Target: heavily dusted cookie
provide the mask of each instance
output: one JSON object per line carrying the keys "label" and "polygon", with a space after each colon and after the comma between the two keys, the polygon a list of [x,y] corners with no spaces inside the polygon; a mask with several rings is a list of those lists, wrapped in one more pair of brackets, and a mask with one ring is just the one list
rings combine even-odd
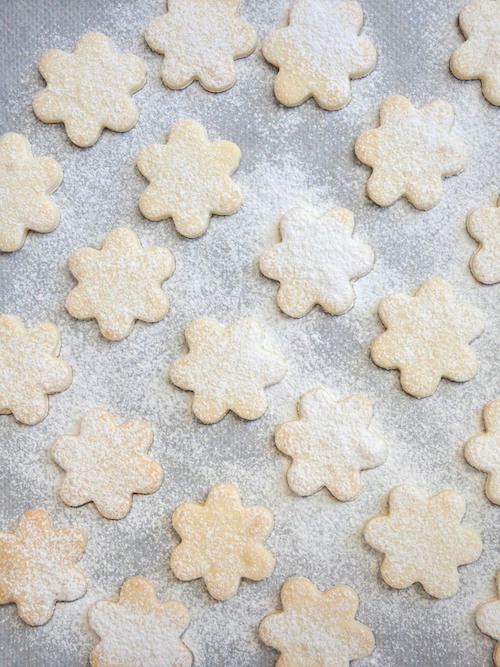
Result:
{"label": "heavily dusted cookie", "polygon": [[43,322],[27,329],[20,319],[13,315],[0,315],[0,414],[12,414],[20,422],[32,425],[42,420],[48,413],[48,395],[64,391],[72,382],[72,370],[68,363],[58,358],[61,342],[59,330],[57,326],[49,322]]}
{"label": "heavily dusted cookie", "polygon": [[480,207],[472,211],[467,218],[467,230],[472,237],[479,242],[479,246],[473,254],[470,261],[471,272],[478,281],[485,284],[492,284],[500,282],[500,197],[496,207]]}
{"label": "heavily dusted cookie", "polygon": [[365,625],[355,619],[358,606],[358,595],[351,587],[344,585],[334,586],[322,592],[308,579],[303,577],[293,577],[285,582],[281,589],[281,598],[283,610],[271,613],[262,620],[259,627],[259,636],[264,643],[278,650],[281,654],[276,664],[283,667],[310,667],[314,665],[329,665],[337,667],[348,667],[351,660],[362,658],[371,654],[375,646],[375,639],[371,630]]}
{"label": "heavily dusted cookie", "polygon": [[32,626],[42,625],[52,618],[56,601],[74,601],[85,594],[87,586],[87,578],[80,568],[74,565],[85,549],[86,537],[80,529],[73,527],[55,529],[45,511],[33,508],[22,515],[14,532],[0,532],[0,604],[14,602],[23,621]]}
{"label": "heavily dusted cookie", "polygon": [[74,508],[92,501],[104,517],[111,519],[121,519],[130,511],[133,493],[149,494],[158,489],[162,482],[163,472],[161,465],[148,457],[146,453],[153,441],[153,431],[148,423],[138,420],[130,420],[119,425],[108,410],[97,408],[90,411],[81,419],[78,433],[60,436],[53,444],[51,450],[52,459],[67,472],[59,491],[62,501]]}
{"label": "heavily dusted cookie", "polygon": [[155,221],[171,217],[178,232],[189,238],[194,238],[202,234],[207,228],[212,214],[227,215],[234,213],[241,203],[241,192],[230,176],[238,167],[241,156],[240,149],[234,143],[227,141],[210,142],[206,129],[194,120],[182,120],[174,124],[168,135],[167,144],[152,144],[142,149],[137,158],[137,168],[150,183],[141,195],[139,201],[140,210],[146,218]]}
{"label": "heavily dusted cookie", "polygon": [[158,322],[166,316],[169,308],[169,299],[161,287],[162,283],[172,275],[175,265],[171,251],[165,247],[155,247],[143,248],[135,232],[129,228],[116,228],[107,234],[100,250],[92,248],[80,248],[71,255],[68,261],[68,268],[78,281],[78,285],[67,295],[65,305],[69,313],[77,319],[96,319],[103,336],[112,341],[121,340],[130,334],[136,320],[148,322]]}
{"label": "heavily dusted cookie", "polygon": [[198,80],[205,89],[212,92],[224,91],[234,85],[236,78],[234,59],[244,57],[253,52],[257,44],[257,36],[255,30],[251,24],[237,16],[240,0],[168,0],[168,13],[152,20],[145,29],[145,38],[151,49],[160,54],[165,54],[161,72],[162,80],[166,86],[176,89],[187,87],[193,80]]}
{"label": "heavily dusted cookie", "polygon": [[33,101],[33,110],[40,120],[47,123],[64,123],[69,140],[81,147],[88,147],[96,142],[105,127],[117,132],[129,131],[137,122],[138,110],[130,95],[142,88],[146,79],[146,66],[137,56],[130,54],[117,54],[110,39],[99,32],[91,32],[80,38],[73,53],[52,49],[43,53],[38,62],[40,72],[47,83],[46,88],[37,93]]}
{"label": "heavily dusted cookie", "polygon": [[499,596],[480,605],[477,610],[475,616],[476,623],[481,632],[493,638],[497,642],[493,653],[493,660],[496,667],[500,667],[500,571],[498,571],[496,578],[497,589]]}
{"label": "heavily dusted cookie", "polygon": [[225,600],[236,594],[242,578],[259,581],[270,576],[274,568],[275,560],[270,551],[264,547],[263,543],[273,529],[274,521],[271,511],[266,507],[257,505],[247,506],[243,505],[237,488],[231,484],[216,484],[210,491],[204,503],[191,502],[182,504],[175,509],[172,518],[173,527],[181,538],[181,543],[174,548],[171,557],[171,568],[176,578],[186,581],[202,577],[211,596],[219,600]]}
{"label": "heavily dusted cookie", "polygon": [[389,497],[389,513],[374,516],[365,523],[364,537],[371,547],[386,554],[380,568],[381,576],[388,585],[401,590],[419,581],[429,595],[439,598],[449,597],[455,594],[459,586],[458,566],[474,562],[482,552],[481,536],[474,530],[460,524],[466,510],[464,497],[456,491],[448,489],[427,497],[411,484],[406,483],[393,488]]}
{"label": "heavily dusted cookie", "polygon": [[387,369],[399,369],[401,386],[408,393],[419,398],[428,396],[435,391],[442,377],[457,382],[463,382],[475,377],[477,370],[477,359],[469,344],[483,332],[485,325],[485,318],[482,312],[470,304],[456,299],[451,285],[443,279],[433,278],[424,282],[413,295],[398,293],[383,298],[378,309],[378,314],[387,331],[377,337],[371,345],[371,357],[377,365]]}
{"label": "heavily dusted cookie", "polygon": [[183,603],[176,601],[162,601],[158,599],[155,587],[150,580],[142,576],[135,576],[127,579],[121,587],[118,601],[102,600],[93,604],[88,611],[88,620],[90,627],[99,635],[100,640],[90,653],[89,660],[92,667],[168,667],[190,667],[193,656],[180,637],[190,624],[190,612]]}
{"label": "heavily dusted cookie", "polygon": [[171,365],[169,373],[170,381],[181,389],[194,392],[192,408],[197,418],[208,424],[218,422],[230,409],[244,419],[252,420],[261,416],[268,408],[264,388],[282,380],[287,371],[287,365],[283,358],[269,347],[260,324],[252,318],[241,318],[227,328],[211,318],[204,318],[190,322],[184,333],[190,351]]}
{"label": "heavily dusted cookie", "polygon": [[407,97],[397,95],[386,98],[380,109],[380,125],[375,129],[363,132],[355,142],[355,152],[359,160],[373,169],[367,184],[367,194],[378,206],[389,206],[403,196],[417,209],[428,210],[441,200],[443,187],[442,178],[457,174],[465,168],[468,156],[468,150],[466,144],[454,128],[454,111],[452,106],[443,100],[437,99],[420,108],[415,108]]}
{"label": "heavily dusted cookie", "polygon": [[362,77],[370,73],[376,65],[376,49],[368,39],[358,36],[363,24],[363,11],[358,2],[352,1],[333,3],[329,0],[295,0],[290,10],[289,26],[272,31],[263,42],[262,53],[269,62],[280,69],[273,86],[277,99],[286,106],[297,106],[313,95],[319,105],[328,110],[340,109],[351,100],[350,79]]}
{"label": "heavily dusted cookie", "polygon": [[355,295],[351,282],[367,274],[374,265],[374,253],[370,246],[352,237],[354,222],[353,213],[344,208],[334,208],[321,215],[310,209],[296,208],[288,212],[280,221],[281,242],[264,251],[260,258],[260,269],[264,275],[281,283],[277,297],[278,304],[282,311],[292,317],[302,317],[318,303],[326,312],[333,314],[343,314],[353,306]]}
{"label": "heavily dusted cookie", "polygon": [[465,446],[464,453],[466,459],[471,466],[488,474],[485,488],[485,492],[488,498],[494,503],[500,505],[500,398],[490,402],[484,407],[483,416],[486,431],[469,439]]}
{"label": "heavily dusted cookie", "polygon": [[1,185],[0,208],[0,251],[11,252],[21,248],[25,240],[28,230],[44,233],[50,232],[58,226],[60,217],[59,209],[49,196],[61,183],[63,175],[61,165],[49,157],[35,158],[32,153],[30,143],[23,135],[11,132],[0,135],[0,181]]}

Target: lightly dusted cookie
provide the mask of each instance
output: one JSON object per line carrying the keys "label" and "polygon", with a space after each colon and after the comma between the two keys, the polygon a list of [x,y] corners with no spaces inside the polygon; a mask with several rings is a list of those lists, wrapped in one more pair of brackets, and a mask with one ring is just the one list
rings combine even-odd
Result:
{"label": "lightly dusted cookie", "polygon": [[470,261],[471,272],[477,280],[484,284],[492,284],[500,282],[500,197],[496,207],[480,207],[472,211],[467,218],[467,230],[472,237],[479,242],[479,246],[473,254]]}
{"label": "lightly dusted cookie", "polygon": [[484,603],[479,606],[475,615],[475,620],[478,627],[483,633],[493,638],[497,642],[493,654],[493,660],[496,667],[500,667],[500,571],[497,571],[496,581],[498,593],[498,597]]}
{"label": "lightly dusted cookie", "polygon": [[91,32],[80,38],[72,54],[54,48],[43,53],[38,62],[40,72],[47,84],[45,89],[37,93],[33,101],[34,112],[39,119],[47,123],[64,123],[68,138],[79,147],[87,147],[95,144],[105,127],[118,133],[128,131],[137,123],[138,110],[131,98],[131,94],[142,88],[146,79],[146,66],[137,56],[130,54],[116,54],[111,40],[100,32]]}
{"label": "lightly dusted cookie", "polygon": [[295,0],[290,10],[288,26],[271,32],[263,42],[262,53],[267,61],[279,68],[274,87],[276,98],[286,106],[296,106],[312,96],[322,108],[329,110],[340,109],[351,100],[350,79],[362,77],[370,73],[376,65],[376,49],[368,39],[358,36],[363,24],[363,11],[358,2],[350,1],[335,4],[328,0]]}
{"label": "lightly dusted cookie", "polygon": [[486,431],[469,439],[465,446],[464,453],[466,459],[471,466],[488,474],[485,488],[485,492],[490,501],[496,504],[500,505],[500,398],[490,402],[484,407],[483,416]]}
{"label": "lightly dusted cookie", "polygon": [[9,132],[0,136],[0,182],[1,186],[0,203],[0,251],[11,252],[20,249],[24,243],[28,230],[44,233],[54,230],[59,223],[60,217],[59,210],[49,195],[57,189],[62,180],[63,174],[61,166],[57,161],[47,157],[34,158],[29,141],[21,134]]}

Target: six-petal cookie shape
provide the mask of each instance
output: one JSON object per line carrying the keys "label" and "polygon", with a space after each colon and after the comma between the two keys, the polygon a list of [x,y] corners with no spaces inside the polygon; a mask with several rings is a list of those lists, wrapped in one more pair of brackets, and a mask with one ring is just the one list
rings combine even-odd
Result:
{"label": "six-petal cookie shape", "polygon": [[86,537],[80,529],[73,527],[55,529],[45,511],[33,508],[22,515],[14,532],[0,532],[0,604],[14,602],[23,621],[32,626],[42,625],[52,618],[56,601],[73,601],[85,594],[87,586],[86,575],[74,564],[85,550]]}
{"label": "six-petal cookie shape", "polygon": [[340,109],[351,100],[350,79],[362,77],[370,73],[376,65],[376,50],[368,39],[358,36],[363,24],[363,12],[359,3],[351,0],[340,3],[333,3],[329,0],[295,0],[290,11],[289,26],[272,31],[263,42],[262,52],[267,61],[280,69],[273,86],[277,99],[286,106],[295,106],[313,96],[320,106],[328,110]]}
{"label": "six-petal cookie shape", "polygon": [[127,514],[131,506],[133,493],[147,494],[156,490],[162,482],[163,472],[160,464],[145,455],[153,440],[153,432],[148,423],[138,420],[131,420],[119,425],[109,411],[97,408],[87,413],[81,420],[79,430],[76,434],[60,436],[54,443],[51,450],[52,457],[66,473],[59,492],[63,502],[74,507],[82,505],[92,501],[103,516],[110,519],[120,519]]}
{"label": "six-petal cookie shape", "polygon": [[255,505],[251,506],[243,506],[236,486],[229,484],[217,484],[210,491],[204,503],[184,503],[176,508],[172,517],[173,527],[181,538],[181,542],[173,551],[171,557],[171,568],[177,578],[184,581],[203,578],[211,596],[219,600],[225,600],[236,594],[242,578],[259,581],[269,576],[273,572],[275,561],[271,553],[262,544],[272,530],[274,523],[273,515],[267,507]]}
{"label": "six-petal cookie shape", "polygon": [[368,627],[355,619],[359,601],[357,593],[350,586],[338,585],[322,592],[308,579],[303,577],[294,577],[285,582],[281,589],[281,598],[283,610],[269,614],[261,622],[259,628],[259,636],[264,643],[278,650],[281,655],[276,664],[285,667],[311,667],[315,665],[328,665],[334,667],[348,667],[351,660],[362,658],[371,654],[375,646],[374,635]]}
{"label": "six-petal cookie shape", "polygon": [[185,330],[185,337],[190,351],[171,365],[169,373],[170,380],[181,389],[194,392],[192,408],[197,418],[208,424],[215,423],[231,410],[241,417],[250,420],[258,418],[266,411],[267,403],[264,388],[281,381],[287,372],[287,365],[283,358],[269,347],[260,324],[252,318],[241,318],[229,327],[225,327],[212,318],[204,318],[191,322]]}
{"label": "six-petal cookie shape", "polygon": [[224,91],[234,85],[236,78],[234,59],[246,56],[253,52],[257,44],[257,35],[252,25],[237,16],[240,0],[168,0],[168,13],[152,20],[145,29],[145,39],[152,50],[165,56],[161,72],[163,83],[170,88],[177,89],[187,87],[193,80],[198,80],[205,89],[212,92]]}
{"label": "six-petal cookie shape", "polygon": [[496,667],[500,667],[500,570],[496,578],[497,587],[499,595],[495,598],[480,605],[477,610],[475,616],[476,623],[480,631],[497,641],[493,655],[493,660]]}
{"label": "six-petal cookie shape", "polygon": [[162,283],[173,274],[175,263],[171,251],[165,247],[157,247],[143,248],[135,232],[129,228],[116,228],[107,234],[100,250],[89,248],[80,248],[71,255],[68,261],[68,268],[78,281],[78,285],[68,294],[65,304],[70,314],[77,319],[96,319],[103,336],[110,340],[121,340],[130,334],[136,320],[148,322],[157,322],[164,318],[169,308],[169,300],[166,294],[161,288]]}
{"label": "six-petal cookie shape", "polygon": [[469,464],[477,469],[488,473],[485,489],[486,496],[494,503],[500,505],[500,399],[496,399],[487,404],[483,411],[483,416],[485,428],[485,432],[479,435],[472,437],[466,444],[464,451],[465,457]]}
{"label": "six-petal cookie shape", "polygon": [[438,598],[450,597],[455,594],[459,586],[458,566],[471,563],[478,559],[482,550],[482,541],[476,530],[460,525],[466,509],[462,495],[456,491],[447,489],[427,498],[412,484],[405,483],[392,489],[389,499],[389,512],[370,518],[365,525],[364,536],[370,546],[385,554],[380,569],[381,576],[388,585],[401,590],[419,581],[428,594]]}
{"label": "six-petal cookie shape", "polygon": [[451,285],[443,279],[433,278],[424,282],[413,296],[400,293],[392,294],[382,299],[377,313],[387,330],[373,341],[371,348],[372,359],[377,365],[387,369],[399,369],[401,386],[408,393],[419,398],[432,394],[436,389],[442,377],[461,383],[474,377],[477,371],[477,359],[468,344],[483,332],[485,325],[485,318],[481,311],[469,304],[457,301]]}
{"label": "six-petal cookie shape", "polygon": [[471,212],[467,219],[467,230],[472,237],[479,242],[479,246],[472,256],[470,262],[471,271],[477,280],[485,284],[492,284],[500,282],[500,198],[496,207],[480,207]]}
{"label": "six-petal cookie shape", "polygon": [[471,0],[461,11],[459,15],[460,28],[466,40],[453,54],[450,60],[450,69],[457,78],[466,80],[475,79],[481,79],[483,94],[488,101],[495,105],[500,105],[500,3],[496,0]]}
{"label": "six-petal cookie shape", "polygon": [[60,184],[63,176],[62,169],[59,163],[49,157],[35,158],[32,153],[30,143],[23,135],[8,131],[0,137],[0,251],[9,252],[21,249],[29,229],[43,234],[49,232],[57,227],[60,217],[58,208],[49,196]]}
{"label": "six-petal cookie shape", "polygon": [[396,95],[385,99],[380,110],[380,127],[364,132],[356,139],[355,152],[359,160],[373,169],[367,184],[367,194],[378,206],[389,206],[402,197],[406,197],[417,209],[428,210],[441,200],[443,187],[442,178],[457,174],[465,168],[468,156],[468,148],[454,127],[454,110],[450,104],[440,99],[435,100],[420,108],[415,108],[407,97]]}
{"label": "six-petal cookie shape", "polygon": [[91,32],[80,38],[72,54],[54,48],[43,53],[38,62],[40,72],[47,83],[46,88],[38,93],[33,100],[33,109],[39,119],[47,123],[64,123],[69,140],[81,147],[88,147],[96,142],[105,127],[117,132],[129,131],[137,122],[138,110],[130,95],[142,88],[146,79],[146,67],[139,58],[131,54],[116,54],[111,40],[99,32]]}
{"label": "six-petal cookie shape", "polygon": [[353,213],[343,208],[334,208],[321,215],[309,209],[297,208],[288,212],[280,221],[281,242],[264,251],[260,258],[260,269],[264,275],[281,283],[277,297],[278,304],[282,311],[292,317],[302,317],[317,303],[327,312],[333,314],[346,313],[353,305],[355,296],[351,281],[367,274],[373,266],[374,254],[370,246],[352,238],[354,224]]}
{"label": "six-petal cookie shape", "polygon": [[176,601],[162,601],[158,599],[155,587],[150,580],[142,576],[134,576],[126,580],[121,588],[118,600],[102,600],[95,603],[89,608],[88,617],[89,625],[99,635],[100,640],[90,653],[89,660],[92,667],[161,667],[190,667],[193,656],[180,637],[190,624],[190,612],[183,603]]}
{"label": "six-petal cookie shape", "polygon": [[137,158],[137,167],[150,184],[141,195],[139,201],[140,210],[146,218],[155,221],[171,217],[178,232],[189,238],[194,238],[202,234],[207,228],[212,214],[227,215],[234,213],[241,203],[241,194],[238,187],[231,178],[231,174],[237,169],[241,156],[240,150],[234,143],[227,141],[210,142],[205,128],[194,120],[184,120],[176,123],[169,132],[167,144],[156,144],[150,145],[141,150]]}

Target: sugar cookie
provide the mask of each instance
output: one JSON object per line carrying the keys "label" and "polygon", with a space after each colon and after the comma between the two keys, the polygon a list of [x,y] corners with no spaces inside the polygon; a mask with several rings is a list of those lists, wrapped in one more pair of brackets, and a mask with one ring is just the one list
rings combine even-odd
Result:
{"label": "sugar cookie", "polygon": [[470,261],[471,272],[478,281],[485,284],[492,284],[500,282],[500,198],[496,207],[480,207],[472,211],[467,218],[467,230],[472,237],[479,242],[479,246],[473,254]]}
{"label": "sugar cookie", "polygon": [[105,127],[118,133],[128,131],[137,123],[138,110],[130,95],[142,88],[146,79],[146,66],[137,56],[130,54],[116,54],[111,39],[98,32],[91,32],[80,38],[73,53],[52,49],[43,53],[38,62],[39,71],[48,84],[45,89],[37,93],[33,101],[33,109],[39,119],[47,123],[64,123],[68,138],[79,147],[87,147],[95,144]]}
{"label": "sugar cookie", "polygon": [[482,434],[473,437],[467,442],[464,450],[464,454],[466,459],[470,465],[477,469],[488,473],[485,489],[486,496],[494,503],[500,505],[500,398],[490,402],[484,407],[483,415],[485,430]]}
{"label": "sugar cookie", "polygon": [[475,616],[476,623],[481,632],[493,638],[497,642],[493,654],[493,660],[496,667],[500,667],[500,571],[497,572],[496,583],[499,596],[480,605],[477,610]]}

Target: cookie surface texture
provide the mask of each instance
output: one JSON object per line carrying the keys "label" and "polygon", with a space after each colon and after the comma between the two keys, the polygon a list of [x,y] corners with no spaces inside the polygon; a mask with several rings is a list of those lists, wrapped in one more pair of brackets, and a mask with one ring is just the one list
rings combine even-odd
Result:
{"label": "cookie surface texture", "polygon": [[475,616],[476,623],[481,632],[493,638],[497,642],[493,653],[493,660],[496,667],[500,667],[500,570],[497,574],[496,581],[498,593],[498,597],[495,598],[480,605],[477,610]]}
{"label": "cookie surface texture", "polygon": [[467,230],[474,239],[479,242],[479,246],[473,254],[470,261],[471,272],[478,281],[485,284],[492,284],[500,282],[500,198],[496,207],[480,207],[471,212],[467,219]]}
{"label": "cookie surface texture", "polygon": [[500,399],[496,399],[488,403],[483,410],[483,415],[485,428],[485,432],[471,438],[466,444],[464,452],[465,458],[471,466],[488,474],[485,488],[485,492],[490,501],[496,504],[500,505]]}

